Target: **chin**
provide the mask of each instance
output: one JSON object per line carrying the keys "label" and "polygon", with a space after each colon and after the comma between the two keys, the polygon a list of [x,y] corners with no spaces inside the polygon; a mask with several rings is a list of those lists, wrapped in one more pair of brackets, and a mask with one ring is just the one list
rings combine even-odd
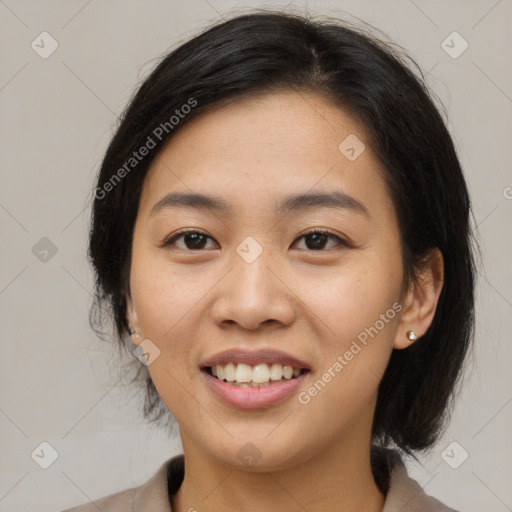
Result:
{"label": "chin", "polygon": [[210,453],[211,457],[237,471],[246,471],[255,473],[286,470],[305,462],[313,455],[312,450],[292,438],[287,436],[273,441],[269,440],[268,435],[269,430],[265,429],[260,436],[256,434],[237,436],[222,443],[211,445],[211,438],[209,442],[210,446],[204,450]]}

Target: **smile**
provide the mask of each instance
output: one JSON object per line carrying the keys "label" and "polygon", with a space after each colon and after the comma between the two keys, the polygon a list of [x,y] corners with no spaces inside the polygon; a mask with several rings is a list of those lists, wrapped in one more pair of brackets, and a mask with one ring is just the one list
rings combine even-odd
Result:
{"label": "smile", "polygon": [[216,354],[201,362],[199,366],[201,376],[209,391],[218,399],[230,406],[240,409],[255,409],[268,408],[288,400],[302,388],[310,375],[312,368],[306,361],[287,353],[269,348],[254,351],[234,348]]}
{"label": "smile", "polygon": [[297,378],[309,370],[301,368],[295,368],[290,365],[282,365],[278,363],[270,364],[263,363],[252,366],[248,364],[231,362],[224,365],[215,365],[205,369],[210,375],[233,386],[248,387],[262,387],[274,385],[277,383]]}

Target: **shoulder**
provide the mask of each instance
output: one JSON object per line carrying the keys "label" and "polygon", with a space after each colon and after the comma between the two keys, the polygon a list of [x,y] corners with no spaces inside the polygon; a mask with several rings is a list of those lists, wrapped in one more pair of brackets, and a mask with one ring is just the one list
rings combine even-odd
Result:
{"label": "shoulder", "polygon": [[99,510],[106,512],[120,512],[126,510],[130,510],[133,504],[133,498],[137,488],[131,488],[133,489],[128,489],[121,492],[115,493],[75,507],[64,510],[63,512],[96,512]]}
{"label": "shoulder", "polygon": [[177,489],[181,484],[183,477],[183,455],[178,455],[164,462],[150,479],[141,485],[99,498],[63,511],[61,512],[98,512],[99,509],[103,512],[123,512],[127,511],[140,512],[172,512],[169,500],[169,484]]}
{"label": "shoulder", "polygon": [[382,512],[457,512],[457,511],[445,505],[435,498],[425,493],[422,487],[413,479],[408,474],[405,466],[397,451],[389,454],[390,479],[389,484],[389,489],[386,498],[385,505]]}

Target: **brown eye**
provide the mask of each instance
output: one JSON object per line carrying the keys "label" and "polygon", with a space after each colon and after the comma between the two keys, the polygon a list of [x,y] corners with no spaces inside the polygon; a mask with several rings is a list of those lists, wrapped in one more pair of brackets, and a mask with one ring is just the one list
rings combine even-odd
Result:
{"label": "brown eye", "polygon": [[[189,230],[187,231],[183,231],[173,236],[162,244],[162,247],[166,247],[174,246],[179,249],[188,250],[203,250],[207,249],[206,244],[208,239],[213,240],[212,238],[202,232]],[[178,246],[176,243],[179,239],[183,242],[182,246]]]}
{"label": "brown eye", "polygon": [[[347,245],[341,238],[328,231],[323,230],[315,230],[302,234],[297,240],[303,239],[306,240],[306,249],[316,251],[321,251],[325,249],[327,244],[330,239],[335,241],[334,247],[341,245]],[[327,248],[329,249],[333,247],[332,246]]]}

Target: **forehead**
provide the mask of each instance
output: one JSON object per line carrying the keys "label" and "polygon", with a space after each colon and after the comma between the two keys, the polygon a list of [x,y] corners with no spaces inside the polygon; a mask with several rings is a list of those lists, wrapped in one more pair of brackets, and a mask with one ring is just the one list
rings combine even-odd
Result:
{"label": "forehead", "polygon": [[225,197],[229,203],[240,206],[256,203],[261,208],[265,203],[274,210],[277,198],[296,192],[336,189],[352,196],[364,196],[367,201],[375,203],[389,200],[379,163],[372,150],[363,125],[343,110],[317,94],[293,91],[268,94],[254,98],[237,100],[214,111],[199,116],[183,126],[157,155],[146,176],[141,204],[149,215],[156,202],[170,191],[190,192],[207,191],[217,196]]}

